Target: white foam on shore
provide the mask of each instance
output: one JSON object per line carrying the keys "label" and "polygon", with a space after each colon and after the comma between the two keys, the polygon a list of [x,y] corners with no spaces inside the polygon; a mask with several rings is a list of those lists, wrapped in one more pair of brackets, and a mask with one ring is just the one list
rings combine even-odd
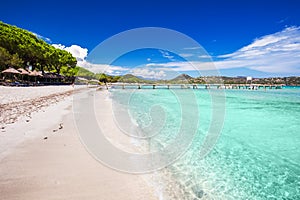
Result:
{"label": "white foam on shore", "polygon": [[[112,93],[107,90],[103,90],[95,93],[95,114],[99,127],[106,137],[113,145],[122,150],[131,153],[138,154],[149,153],[150,150],[148,142],[146,140],[142,140],[134,137],[130,137],[131,134],[126,134],[118,127],[117,123],[114,118],[114,114],[113,105]],[[162,187],[165,187],[162,182],[158,183],[157,181],[162,179],[158,177],[164,175],[159,172],[154,172],[152,173],[148,173],[139,175],[147,185],[149,187],[151,187],[154,192],[157,199],[161,200],[165,199],[165,194],[164,196]],[[134,126],[134,119],[129,120],[133,123],[131,126]],[[136,165],[140,165],[137,162]],[[118,109],[119,108],[114,108],[114,109]]]}

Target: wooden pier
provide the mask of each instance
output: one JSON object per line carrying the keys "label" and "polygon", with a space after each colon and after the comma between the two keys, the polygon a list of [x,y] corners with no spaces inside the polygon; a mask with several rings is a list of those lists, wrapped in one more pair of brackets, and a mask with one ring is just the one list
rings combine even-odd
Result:
{"label": "wooden pier", "polygon": [[254,90],[265,89],[263,90],[270,89],[281,89],[286,85],[280,84],[267,85],[261,84],[148,84],[128,83],[113,83],[109,85],[111,88],[120,89],[241,89]]}

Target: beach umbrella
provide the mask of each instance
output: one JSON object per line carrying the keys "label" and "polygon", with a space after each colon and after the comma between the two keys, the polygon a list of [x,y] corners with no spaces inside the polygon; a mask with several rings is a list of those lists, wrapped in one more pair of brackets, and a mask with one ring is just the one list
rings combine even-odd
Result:
{"label": "beach umbrella", "polygon": [[29,75],[29,72],[22,68],[18,68],[18,70],[20,73],[22,77],[22,82],[24,78],[24,75]]}
{"label": "beach umbrella", "polygon": [[[13,68],[9,68],[7,69],[2,71],[3,74],[10,74],[10,76],[13,74],[20,74],[20,72]],[[15,78],[16,80],[16,77]]]}
{"label": "beach umbrella", "polygon": [[42,76],[42,73],[35,70],[29,72],[29,76]]}
{"label": "beach umbrella", "polygon": [[35,82],[37,82],[37,76],[42,76],[42,73],[35,70],[31,71],[29,71],[29,76],[34,76],[35,78]]}
{"label": "beach umbrella", "polygon": [[21,73],[17,70],[13,68],[9,68],[7,69],[2,71],[2,73],[13,74],[19,74]]}
{"label": "beach umbrella", "polygon": [[22,68],[18,68],[18,71],[23,75],[28,75],[29,73],[29,72]]}

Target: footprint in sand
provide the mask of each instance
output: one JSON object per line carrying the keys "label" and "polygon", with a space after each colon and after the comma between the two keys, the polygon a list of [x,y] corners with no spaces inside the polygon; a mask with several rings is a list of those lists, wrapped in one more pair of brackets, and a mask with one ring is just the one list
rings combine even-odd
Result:
{"label": "footprint in sand", "polygon": [[54,129],[53,132],[57,132],[59,130],[63,129],[63,124],[61,123],[60,122],[59,127],[58,129]]}

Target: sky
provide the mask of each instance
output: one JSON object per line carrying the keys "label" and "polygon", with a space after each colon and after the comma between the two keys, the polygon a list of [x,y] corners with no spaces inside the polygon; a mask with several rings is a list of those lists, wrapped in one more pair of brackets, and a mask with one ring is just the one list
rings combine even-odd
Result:
{"label": "sky", "polygon": [[[296,0],[227,0],[195,0],[175,1],[167,0],[161,1],[157,0],[145,1],[118,1],[114,0],[106,1],[64,1],[52,0],[38,1],[29,0],[20,2],[10,1],[1,2],[0,20],[6,23],[12,24],[30,31],[54,46],[71,52],[77,59],[79,65],[95,72],[104,71],[113,75],[131,73],[148,78],[168,78],[168,72],[186,73],[197,77],[199,70],[205,74],[211,71],[211,64],[224,76],[248,76],[259,77],[282,76],[300,76],[300,1]],[[110,38],[125,31],[145,27],[160,27],[176,31],[183,34],[197,42],[199,46],[187,46],[175,52],[164,49],[156,49],[146,48],[128,52],[109,63],[100,60],[101,54],[95,63],[88,57],[97,55],[97,48]],[[111,53],[111,48],[122,48],[120,41],[117,46],[106,47]],[[176,44],[178,40],[169,42]],[[130,43],[135,43],[134,38]],[[163,45],[169,45],[166,41]],[[148,37],[152,38],[151,32]]]}

